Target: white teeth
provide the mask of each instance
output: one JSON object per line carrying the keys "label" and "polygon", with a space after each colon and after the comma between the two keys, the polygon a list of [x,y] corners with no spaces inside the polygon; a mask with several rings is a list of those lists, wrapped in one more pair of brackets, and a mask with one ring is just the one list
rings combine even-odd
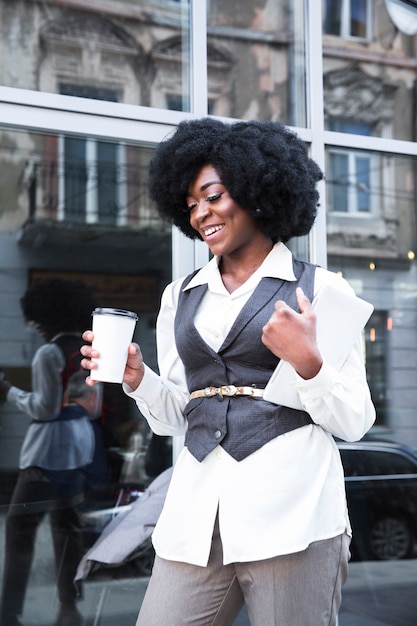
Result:
{"label": "white teeth", "polygon": [[206,230],[205,231],[205,235],[208,236],[222,229],[223,227],[223,225],[218,225],[220,226],[215,226],[210,228]]}

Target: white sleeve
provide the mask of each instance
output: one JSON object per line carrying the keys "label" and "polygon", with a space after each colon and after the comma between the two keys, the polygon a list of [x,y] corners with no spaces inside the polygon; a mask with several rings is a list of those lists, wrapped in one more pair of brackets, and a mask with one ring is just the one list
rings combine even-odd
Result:
{"label": "white sleeve", "polygon": [[324,362],[320,371],[316,377],[307,381],[298,377],[297,388],[304,408],[310,415],[314,422],[333,435],[347,441],[355,441],[361,439],[373,424],[376,416],[366,378],[366,373],[362,353],[362,343],[360,338],[340,371],[336,370]]}
{"label": "white sleeve", "polygon": [[63,355],[59,347],[50,343],[39,348],[34,357],[32,364],[32,391],[28,392],[13,386],[9,390],[7,400],[13,403],[22,411],[34,419],[43,421],[55,418],[60,412],[62,401],[62,373],[65,363]]}

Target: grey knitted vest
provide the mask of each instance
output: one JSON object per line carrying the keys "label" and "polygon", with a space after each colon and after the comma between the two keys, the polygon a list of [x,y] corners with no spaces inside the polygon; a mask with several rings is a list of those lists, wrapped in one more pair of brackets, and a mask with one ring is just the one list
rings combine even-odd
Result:
{"label": "grey knitted vest", "polygon": [[[275,301],[280,299],[299,312],[295,290],[300,285],[308,298],[312,300],[314,285],[315,266],[293,259],[294,273],[298,281],[286,281],[274,278],[264,277],[242,309],[218,352],[211,349],[203,340],[195,328],[193,321],[195,311],[207,288],[206,284],[182,291],[194,274],[186,278],[181,288],[175,322],[175,336],[178,353],[185,367],[188,388],[190,392],[210,386],[234,385],[264,388],[280,360],[261,343],[262,328],[273,314]],[[239,462],[277,436],[313,422],[307,412],[273,404],[260,398],[215,396],[215,397],[192,399],[185,408],[185,415],[188,421],[185,444],[196,459],[200,462],[219,444]]]}

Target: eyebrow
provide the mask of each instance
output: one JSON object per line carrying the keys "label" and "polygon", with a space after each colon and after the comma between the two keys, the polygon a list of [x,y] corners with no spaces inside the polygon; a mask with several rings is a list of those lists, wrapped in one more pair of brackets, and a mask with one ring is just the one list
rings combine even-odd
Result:
{"label": "eyebrow", "polygon": [[[214,184],[224,184],[219,180],[212,180],[214,181],[209,181],[200,187],[200,191],[204,191],[210,186]],[[187,192],[187,196],[185,197],[190,197],[193,195]]]}

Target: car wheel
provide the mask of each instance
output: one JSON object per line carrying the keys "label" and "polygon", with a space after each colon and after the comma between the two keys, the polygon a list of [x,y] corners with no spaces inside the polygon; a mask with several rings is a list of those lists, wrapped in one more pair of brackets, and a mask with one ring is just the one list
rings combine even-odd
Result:
{"label": "car wheel", "polygon": [[410,556],[413,548],[414,538],[408,522],[404,517],[387,516],[379,519],[373,524],[369,534],[370,547],[374,556],[379,560],[396,560],[406,558]]}

